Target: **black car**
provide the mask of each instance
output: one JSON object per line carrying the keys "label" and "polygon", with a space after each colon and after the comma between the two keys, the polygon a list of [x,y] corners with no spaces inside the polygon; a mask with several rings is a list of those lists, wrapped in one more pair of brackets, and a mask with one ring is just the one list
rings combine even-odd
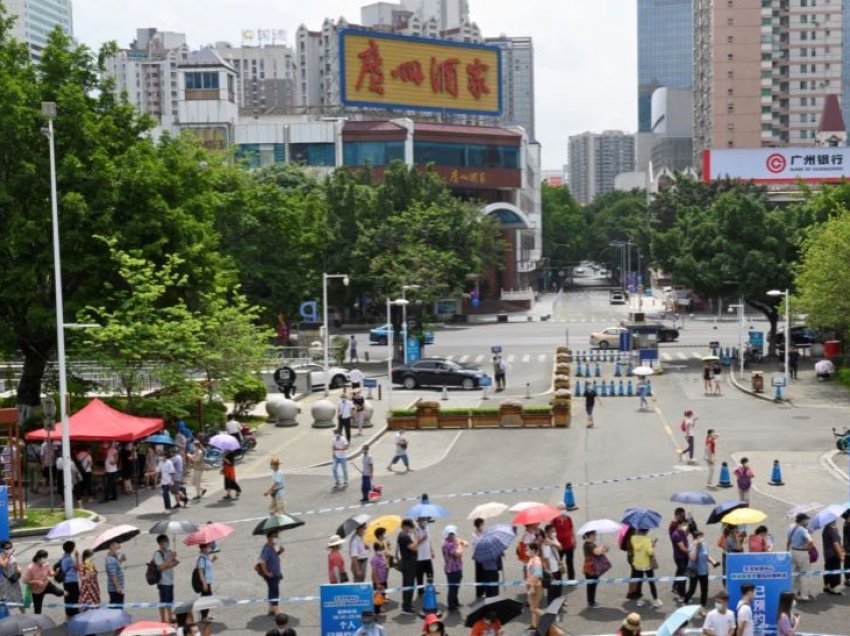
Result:
{"label": "black car", "polygon": [[659,326],[658,337],[660,342],[673,342],[679,339],[679,331],[677,328],[669,326],[659,323],[658,326]]}
{"label": "black car", "polygon": [[392,369],[392,384],[399,384],[408,389],[413,389],[419,386],[460,387],[467,389],[479,388],[481,379],[487,375],[479,369],[464,367],[454,362],[440,358],[425,358],[407,365],[400,365]]}

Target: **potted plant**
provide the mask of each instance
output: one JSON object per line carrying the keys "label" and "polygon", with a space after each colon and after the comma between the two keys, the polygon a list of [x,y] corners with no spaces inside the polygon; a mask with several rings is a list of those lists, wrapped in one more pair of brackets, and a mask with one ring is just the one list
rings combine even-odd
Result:
{"label": "potted plant", "polygon": [[440,409],[438,413],[438,427],[442,429],[445,428],[469,428],[470,409],[468,408],[452,408]]}
{"label": "potted plant", "polygon": [[551,401],[551,407],[553,418],[553,423],[555,427],[562,427],[569,428],[571,420],[571,397],[568,395],[558,395]]}
{"label": "potted plant", "polygon": [[470,425],[472,428],[481,427],[498,427],[500,421],[499,408],[495,407],[480,407],[476,408],[470,409]]}
{"label": "potted plant", "polygon": [[437,428],[438,422],[438,417],[440,410],[440,403],[432,400],[420,400],[416,405],[416,411],[418,426],[419,429],[433,428]]}
{"label": "potted plant", "polygon": [[552,409],[548,406],[538,406],[525,406],[522,410],[522,421],[524,427],[552,427]]}
{"label": "potted plant", "polygon": [[406,408],[401,408],[397,409],[392,409],[387,419],[388,430],[412,430],[418,428],[417,423],[417,414],[414,409]]}
{"label": "potted plant", "polygon": [[554,387],[556,390],[561,389],[570,389],[570,380],[569,376],[563,375],[555,375],[554,380]]}
{"label": "potted plant", "polygon": [[558,346],[556,349],[556,354],[572,355],[571,354],[571,350],[569,347],[565,346]]}
{"label": "potted plant", "polygon": [[499,407],[499,426],[504,427],[522,427],[522,417],[523,403],[516,400],[504,400]]}
{"label": "potted plant", "polygon": [[559,375],[564,375],[569,376],[571,373],[570,365],[568,363],[558,362],[555,366],[555,373]]}

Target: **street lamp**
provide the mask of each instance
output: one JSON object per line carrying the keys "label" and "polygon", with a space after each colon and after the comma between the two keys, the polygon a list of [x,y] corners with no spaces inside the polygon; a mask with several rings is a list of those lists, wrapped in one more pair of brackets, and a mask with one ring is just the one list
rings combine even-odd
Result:
{"label": "street lamp", "polygon": [[402,298],[405,302],[402,306],[403,341],[403,363],[406,364],[408,360],[408,346],[407,337],[408,333],[407,318],[407,312],[406,291],[409,290],[417,290],[421,288],[421,286],[417,284],[412,284],[408,285],[402,285]]}
{"label": "street lamp", "polygon": [[740,319],[739,330],[739,354],[740,378],[743,379],[745,358],[744,345],[745,306],[743,297],[741,297],[739,304],[733,304],[728,306],[728,310],[737,309],[739,312]]}
{"label": "street lamp", "polygon": [[323,273],[323,325],[324,331],[323,336],[324,360],[324,395],[326,398],[329,394],[329,334],[328,311],[328,295],[327,288],[329,279],[342,279],[344,286],[349,286],[349,278],[347,274],[331,274]]}
{"label": "street lamp", "polygon": [[784,372],[786,391],[790,389],[789,359],[790,345],[790,300],[789,291],[787,288],[785,291],[777,290],[769,290],[766,295],[773,297],[784,297],[785,301],[785,339],[784,362]]}
{"label": "street lamp", "polygon": [[387,410],[389,414],[391,407],[393,382],[392,381],[392,365],[394,354],[394,331],[391,320],[391,306],[400,306],[404,309],[410,301],[403,299],[399,299],[391,300],[388,296],[386,301],[387,307],[387,315],[389,355],[387,357],[387,373],[388,377],[387,390],[388,395]]}
{"label": "street lamp", "polygon": [[52,240],[53,245],[56,321],[60,411],[63,467],[63,477],[64,513],[67,520],[73,518],[73,500],[70,443],[68,420],[67,387],[64,330],[64,312],[61,271],[61,261],[56,174],[55,143],[53,122],[57,114],[57,106],[55,102],[41,102],[42,115],[47,119],[48,127],[42,130],[47,137],[49,142],[51,201]]}

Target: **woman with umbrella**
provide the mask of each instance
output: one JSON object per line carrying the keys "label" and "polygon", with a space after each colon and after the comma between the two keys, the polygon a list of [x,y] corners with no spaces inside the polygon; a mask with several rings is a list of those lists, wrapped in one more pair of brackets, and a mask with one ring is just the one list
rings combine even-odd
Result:
{"label": "woman with umbrella", "polygon": [[278,545],[278,539],[279,535],[277,531],[269,531],[266,536],[267,540],[263,547],[258,559],[259,570],[267,586],[267,595],[269,606],[267,614],[274,617],[278,611],[280,592],[280,582],[282,578],[281,557],[286,548]]}
{"label": "woman with umbrella", "polygon": [[[221,472],[224,478],[224,483],[225,495],[223,499],[231,500],[230,499],[238,500],[242,492],[240,487],[236,480],[236,472],[235,468],[236,456],[236,452],[230,451],[224,454]],[[235,496],[231,496],[231,491],[235,491]]]}
{"label": "woman with umbrella", "polygon": [[330,584],[348,583],[349,579],[348,575],[345,569],[345,560],[341,553],[341,547],[345,542],[343,538],[338,535],[332,535],[329,540],[327,547],[329,551],[327,559],[328,563],[328,579]]}

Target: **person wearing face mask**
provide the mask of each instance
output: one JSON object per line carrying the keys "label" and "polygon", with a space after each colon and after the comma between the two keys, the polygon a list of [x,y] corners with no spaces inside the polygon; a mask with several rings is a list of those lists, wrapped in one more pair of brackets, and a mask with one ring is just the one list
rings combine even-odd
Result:
{"label": "person wearing face mask", "polygon": [[101,597],[98,579],[98,571],[94,565],[93,554],[93,550],[87,549],[83,551],[81,560],[77,562],[77,568],[79,573],[80,585],[80,593],[79,602],[82,607],[80,611],[99,607],[101,603]]}
{"label": "person wearing face mask", "polygon": [[417,562],[417,540],[414,533],[414,523],[412,519],[407,518],[402,521],[401,532],[397,542],[402,578],[402,603],[401,614],[415,615],[415,610],[413,606],[413,588],[416,582]]}
{"label": "person wearing face mask", "polygon": [[261,569],[261,573],[267,585],[267,596],[269,604],[268,615],[274,616],[278,613],[278,609],[280,593],[280,582],[282,578],[281,563],[280,558],[285,549],[278,545],[278,532],[267,532],[267,542],[263,547],[259,557],[259,564]]}
{"label": "person wearing face mask", "polygon": [[424,593],[423,583],[434,584],[433,549],[430,539],[427,518],[418,518],[416,523],[415,534],[417,550],[416,579],[418,594],[421,597]]}
{"label": "person wearing face mask", "polygon": [[574,557],[576,546],[576,536],[572,520],[567,511],[565,503],[561,502],[557,507],[562,513],[551,522],[555,528],[558,542],[560,545],[560,557],[563,561],[565,565],[567,578],[571,581],[575,581],[576,575],[574,564]]}
{"label": "person wearing face mask", "polygon": [[112,541],[109,545],[108,551],[105,562],[105,566],[107,578],[107,590],[109,598],[109,605],[117,607],[123,607],[125,596],[125,574],[121,563],[124,559],[124,556],[119,554],[121,544],[116,541]]}
{"label": "person wearing face mask", "polygon": [[361,614],[361,626],[354,634],[354,636],[385,636],[385,630],[377,621],[374,611],[370,610],[364,610]]}
{"label": "person wearing face mask", "polygon": [[804,513],[798,513],[795,518],[795,523],[788,532],[786,549],[791,552],[792,563],[793,589],[798,600],[813,600],[808,591],[808,578],[806,574],[810,568],[809,550],[814,546],[810,533],[807,528],[809,521],[809,516]]}
{"label": "person wearing face mask", "polygon": [[560,582],[562,577],[560,567],[560,554],[561,546],[558,541],[556,531],[553,524],[549,524],[543,529],[538,531],[538,542],[541,547],[541,556],[543,563],[545,572],[548,576],[548,585],[546,586],[547,598],[547,604],[551,603],[561,595],[561,587]]}
{"label": "person wearing face mask", "polygon": [[708,554],[704,534],[700,531],[696,531],[693,536],[693,545],[689,551],[688,557],[687,572],[689,576],[688,588],[682,599],[685,605],[689,604],[695,593],[698,583],[700,588],[700,615],[705,617],[707,611],[709,564],[716,567],[720,564]]}
{"label": "person wearing face mask", "polygon": [[473,624],[470,634],[470,636],[504,636],[502,625],[495,612],[491,611]]}
{"label": "person wearing face mask", "polygon": [[160,605],[159,610],[160,618],[163,623],[173,623],[171,605],[174,601],[174,568],[179,564],[176,553],[170,549],[170,541],[166,535],[158,535],[157,540],[158,548],[153,557],[153,563],[160,571],[160,578],[157,584]]}
{"label": "person wearing face mask", "polygon": [[48,552],[43,549],[39,549],[34,555],[31,563],[24,572],[22,579],[25,584],[29,585],[32,594],[34,611],[35,614],[41,614],[44,596],[48,593],[61,597],[65,596],[65,592],[51,580],[52,570],[48,563]]}
{"label": "person wearing face mask", "polygon": [[[675,566],[675,577],[684,577],[687,571],[689,560],[688,525],[687,520],[679,522],[670,536],[673,549],[673,555]],[[685,581],[675,581],[673,585],[673,591],[677,600],[681,600],[685,595]]]}
{"label": "person wearing face mask", "polygon": [[[211,556],[211,544],[199,544],[199,555],[196,561],[195,570],[197,574],[193,574],[193,589],[202,596],[212,596],[213,568],[213,559],[215,558]],[[209,610],[202,610],[200,613],[202,622],[208,618]],[[199,585],[195,586],[196,581]]]}
{"label": "person wearing face mask", "polygon": [[729,595],[725,590],[721,590],[715,596],[715,607],[707,615],[703,624],[702,631],[702,636],[734,636],[736,632],[736,626],[734,614],[728,608]]}
{"label": "person wearing face mask", "polygon": [[0,546],[3,549],[0,552],[0,588],[3,600],[8,603],[17,603],[21,613],[25,612],[23,605],[23,596],[20,582],[21,576],[21,571],[16,559],[13,545],[11,541],[5,539]]}
{"label": "person wearing face mask", "polygon": [[422,634],[435,634],[439,636],[447,636],[444,624],[436,614],[428,614],[425,618],[422,630]]}
{"label": "person wearing face mask", "polygon": [[454,525],[448,525],[443,532],[442,552],[444,561],[444,571],[447,579],[448,587],[447,610],[456,611],[460,610],[459,597],[459,592],[462,579],[463,569],[462,557],[464,548],[469,544],[457,536],[458,528]]}
{"label": "person wearing face mask", "polygon": [[793,592],[781,592],[778,603],[777,628],[777,636],[795,636],[797,630],[800,624],[800,617],[798,613],[794,611],[796,604]]}

